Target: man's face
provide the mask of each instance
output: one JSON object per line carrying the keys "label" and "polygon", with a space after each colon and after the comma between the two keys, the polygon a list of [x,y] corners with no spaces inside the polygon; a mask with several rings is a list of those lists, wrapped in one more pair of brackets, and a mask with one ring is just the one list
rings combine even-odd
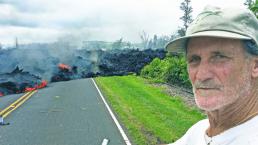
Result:
{"label": "man's face", "polygon": [[196,102],[199,107],[204,110],[209,111],[213,111],[221,108],[236,102],[241,99],[238,98],[246,96],[250,93],[251,85],[251,66],[246,56],[244,48],[243,48],[240,40],[225,39],[219,38],[204,37],[200,38],[193,38],[189,40],[187,51],[188,73],[193,86],[193,90],[195,97]]}

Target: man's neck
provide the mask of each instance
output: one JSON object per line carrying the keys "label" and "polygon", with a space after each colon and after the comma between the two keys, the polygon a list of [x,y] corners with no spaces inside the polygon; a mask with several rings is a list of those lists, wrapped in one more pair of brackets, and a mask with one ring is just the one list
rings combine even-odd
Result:
{"label": "man's neck", "polygon": [[246,97],[240,97],[238,101],[236,101],[236,103],[228,105],[228,106],[222,109],[209,112],[207,112],[208,118],[209,118],[210,126],[206,131],[208,136],[214,136],[219,134],[229,129],[245,122],[249,120],[255,116],[258,115],[258,104],[257,93],[253,93],[253,95]]}

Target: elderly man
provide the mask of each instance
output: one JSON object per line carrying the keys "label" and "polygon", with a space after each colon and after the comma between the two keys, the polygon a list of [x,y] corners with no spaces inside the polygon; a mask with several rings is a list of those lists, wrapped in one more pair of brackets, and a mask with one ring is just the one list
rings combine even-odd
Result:
{"label": "elderly man", "polygon": [[186,54],[189,77],[191,81],[196,103],[198,107],[207,113],[208,119],[201,120],[195,124],[188,130],[184,136],[171,145],[258,145],[258,23],[257,19],[251,11],[243,9],[231,8],[222,9],[214,7],[206,7],[203,11],[188,28],[185,36],[175,40],[167,44],[166,49],[170,52],[183,50]]}

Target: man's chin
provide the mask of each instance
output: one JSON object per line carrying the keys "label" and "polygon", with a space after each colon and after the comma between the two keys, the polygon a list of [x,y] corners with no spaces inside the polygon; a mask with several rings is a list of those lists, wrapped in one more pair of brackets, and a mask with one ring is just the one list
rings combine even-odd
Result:
{"label": "man's chin", "polygon": [[198,108],[200,108],[202,110],[209,112],[219,110],[219,108],[222,108],[219,106],[206,106],[197,104]]}
{"label": "man's chin", "polygon": [[221,102],[220,104],[218,100],[215,96],[214,98],[204,99],[205,98],[200,98],[195,100],[197,105],[201,110],[210,111],[214,111],[220,109],[223,105]]}

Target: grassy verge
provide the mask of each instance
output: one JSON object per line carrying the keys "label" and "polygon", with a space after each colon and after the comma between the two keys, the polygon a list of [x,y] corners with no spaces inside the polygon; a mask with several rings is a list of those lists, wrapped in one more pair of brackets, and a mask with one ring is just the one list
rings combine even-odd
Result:
{"label": "grassy verge", "polygon": [[172,142],[176,140],[184,134],[190,126],[205,116],[197,110],[192,108],[187,107],[179,97],[175,96],[171,97],[164,93],[163,88],[158,88],[148,84],[145,79],[135,76],[116,76],[114,77],[100,77],[96,79],[96,81],[109,103],[118,116],[119,119],[128,131],[130,136],[135,144],[143,145],[146,144],[150,145],[155,144],[168,143]]}

